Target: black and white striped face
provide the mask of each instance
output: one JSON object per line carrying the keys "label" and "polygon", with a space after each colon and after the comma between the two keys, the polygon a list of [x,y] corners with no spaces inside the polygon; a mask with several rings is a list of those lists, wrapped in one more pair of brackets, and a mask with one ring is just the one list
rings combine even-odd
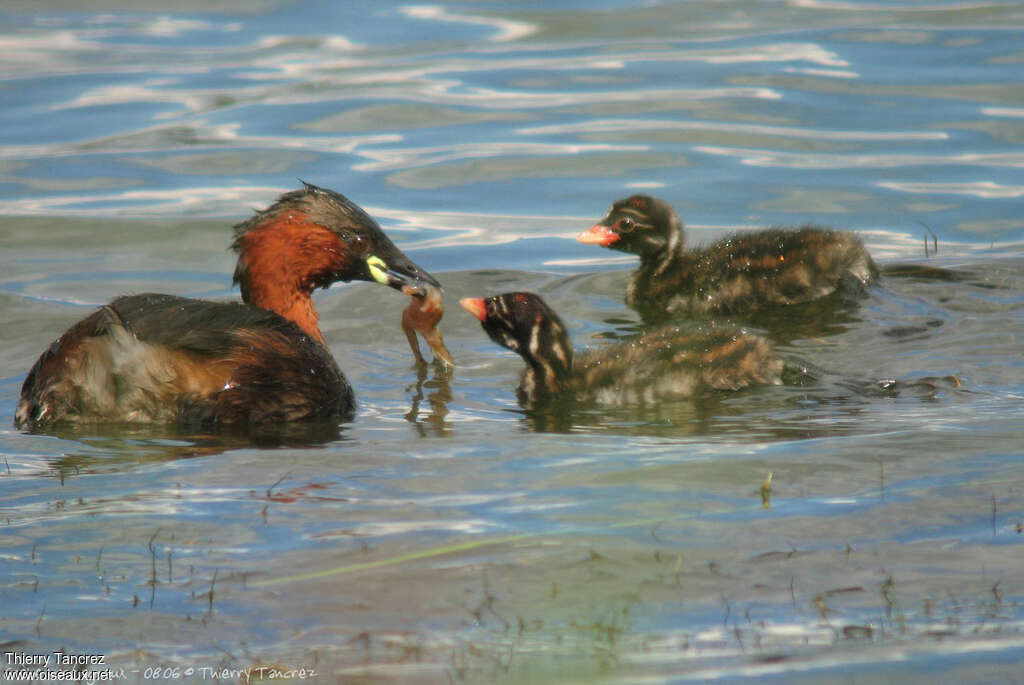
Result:
{"label": "black and white striped face", "polygon": [[493,341],[523,356],[525,360],[542,370],[552,383],[568,374],[572,364],[572,349],[566,329],[557,314],[536,294],[525,292],[513,292],[481,299],[465,299],[460,304],[481,320],[482,327]]}
{"label": "black and white striped face", "polygon": [[[528,317],[519,317],[517,313],[525,313],[525,294],[512,293],[485,298],[486,317],[482,322],[482,327],[493,341],[517,353],[523,353],[524,345],[529,346],[529,330],[532,325]],[[517,306],[517,294],[520,300]]]}
{"label": "black and white striped face", "polygon": [[674,211],[668,204],[656,198],[644,195],[634,195],[613,204],[604,218],[577,238],[581,242],[595,244],[638,255],[652,255],[667,249],[674,250],[681,239],[681,225]]}

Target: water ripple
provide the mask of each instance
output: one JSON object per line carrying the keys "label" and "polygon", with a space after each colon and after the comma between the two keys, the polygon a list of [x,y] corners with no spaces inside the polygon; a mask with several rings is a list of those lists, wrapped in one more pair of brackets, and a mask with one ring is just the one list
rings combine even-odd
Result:
{"label": "water ripple", "polygon": [[[674,130],[718,131],[820,140],[859,141],[901,141],[924,140],[948,140],[949,134],[939,131],[919,131],[835,130],[729,122],[660,120],[635,118],[631,119],[591,119],[584,121],[552,125],[520,128],[516,132],[522,135],[556,135],[629,131],[636,132]],[[718,148],[699,147],[703,151],[717,151]]]}
{"label": "water ripple", "polygon": [[[743,165],[804,169],[885,168],[919,166],[964,166],[1024,168],[1024,152],[961,153],[957,154],[909,154],[903,153],[875,154],[860,153],[854,154],[831,153],[825,154],[797,153],[774,150],[764,150],[733,148],[718,146],[695,146],[695,150],[706,154],[741,158]],[[942,139],[946,134],[938,134],[933,139]]]}
{"label": "water ripple", "polygon": [[532,23],[479,15],[474,15],[447,11],[443,6],[431,5],[413,5],[400,8],[400,12],[404,15],[418,19],[474,25],[480,25],[495,29],[495,33],[490,39],[498,41],[513,41],[528,37],[538,31],[538,26]]}

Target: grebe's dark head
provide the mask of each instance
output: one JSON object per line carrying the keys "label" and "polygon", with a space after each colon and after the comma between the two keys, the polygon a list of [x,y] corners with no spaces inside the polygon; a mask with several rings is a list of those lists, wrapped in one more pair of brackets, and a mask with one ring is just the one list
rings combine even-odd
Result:
{"label": "grebe's dark head", "polygon": [[634,195],[614,203],[604,218],[588,230],[576,237],[579,242],[599,245],[645,257],[656,255],[667,250],[682,249],[682,225],[677,215],[670,205],[663,201],[646,195]]}
{"label": "grebe's dark head", "polygon": [[548,392],[557,392],[571,371],[573,355],[570,339],[563,323],[556,313],[536,294],[525,292],[512,292],[485,298],[464,298],[459,302],[464,308],[479,319],[483,328],[493,341],[517,353],[524,358],[537,375],[537,382]]}
{"label": "grebe's dark head", "polygon": [[407,293],[425,295],[427,285],[441,287],[437,281],[403,254],[364,210],[339,193],[305,183],[302,189],[284,194],[271,206],[236,226],[233,248],[240,254],[233,281],[240,284],[244,301],[249,302],[261,289],[277,287],[295,289],[307,293],[337,281],[363,280],[380,283]]}

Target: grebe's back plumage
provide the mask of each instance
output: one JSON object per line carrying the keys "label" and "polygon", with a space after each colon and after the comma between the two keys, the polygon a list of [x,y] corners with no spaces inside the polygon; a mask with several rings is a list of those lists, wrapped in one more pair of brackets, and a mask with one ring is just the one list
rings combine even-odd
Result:
{"label": "grebe's back plumage", "polygon": [[237,226],[234,247],[240,255],[235,273],[245,304],[207,301],[155,294],[120,297],[73,326],[43,353],[25,379],[15,417],[17,427],[37,428],[59,422],[153,422],[203,426],[350,417],[355,407],[352,390],[324,343],[311,297],[313,290],[339,280],[369,280],[422,295],[439,284],[397,249],[368,215],[341,195],[307,184],[304,189],[283,195],[274,205]]}
{"label": "grebe's back plumage", "polygon": [[764,338],[734,329],[710,325],[692,332],[669,326],[661,327],[626,341],[574,355],[569,336],[561,319],[540,297],[532,293],[516,292],[484,298],[464,298],[461,305],[476,316],[492,340],[519,354],[527,364],[518,389],[519,401],[528,406],[548,398],[569,397],[576,401],[620,406],[648,404],[663,400],[689,398],[712,390],[736,390],[758,385],[780,384],[784,364]]}
{"label": "grebe's back plumage", "polygon": [[144,294],[118,298],[75,325],[40,357],[26,379],[16,419],[19,426],[39,426],[58,421],[165,423],[202,426],[350,416],[355,406],[352,390],[327,349],[291,322],[273,312],[238,303],[212,302],[159,294]]}
{"label": "grebe's back plumage", "polygon": [[878,270],[860,239],[855,234],[809,225],[794,229],[771,229],[730,236],[702,250],[685,250],[683,225],[675,211],[664,201],[645,195],[635,195],[614,203],[604,218],[579,236],[579,241],[639,255],[641,262],[627,286],[626,302],[631,308],[650,313],[679,312],[697,315],[742,313],[767,306],[790,305],[811,301],[840,290],[859,291],[876,279]]}

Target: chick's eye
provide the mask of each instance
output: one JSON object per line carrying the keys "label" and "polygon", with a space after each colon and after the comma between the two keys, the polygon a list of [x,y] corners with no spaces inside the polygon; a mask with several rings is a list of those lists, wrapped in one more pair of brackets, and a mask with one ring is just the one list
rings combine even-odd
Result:
{"label": "chick's eye", "polygon": [[617,224],[617,228],[619,232],[627,233],[632,232],[635,227],[634,221],[627,217],[626,217],[619,220]]}

